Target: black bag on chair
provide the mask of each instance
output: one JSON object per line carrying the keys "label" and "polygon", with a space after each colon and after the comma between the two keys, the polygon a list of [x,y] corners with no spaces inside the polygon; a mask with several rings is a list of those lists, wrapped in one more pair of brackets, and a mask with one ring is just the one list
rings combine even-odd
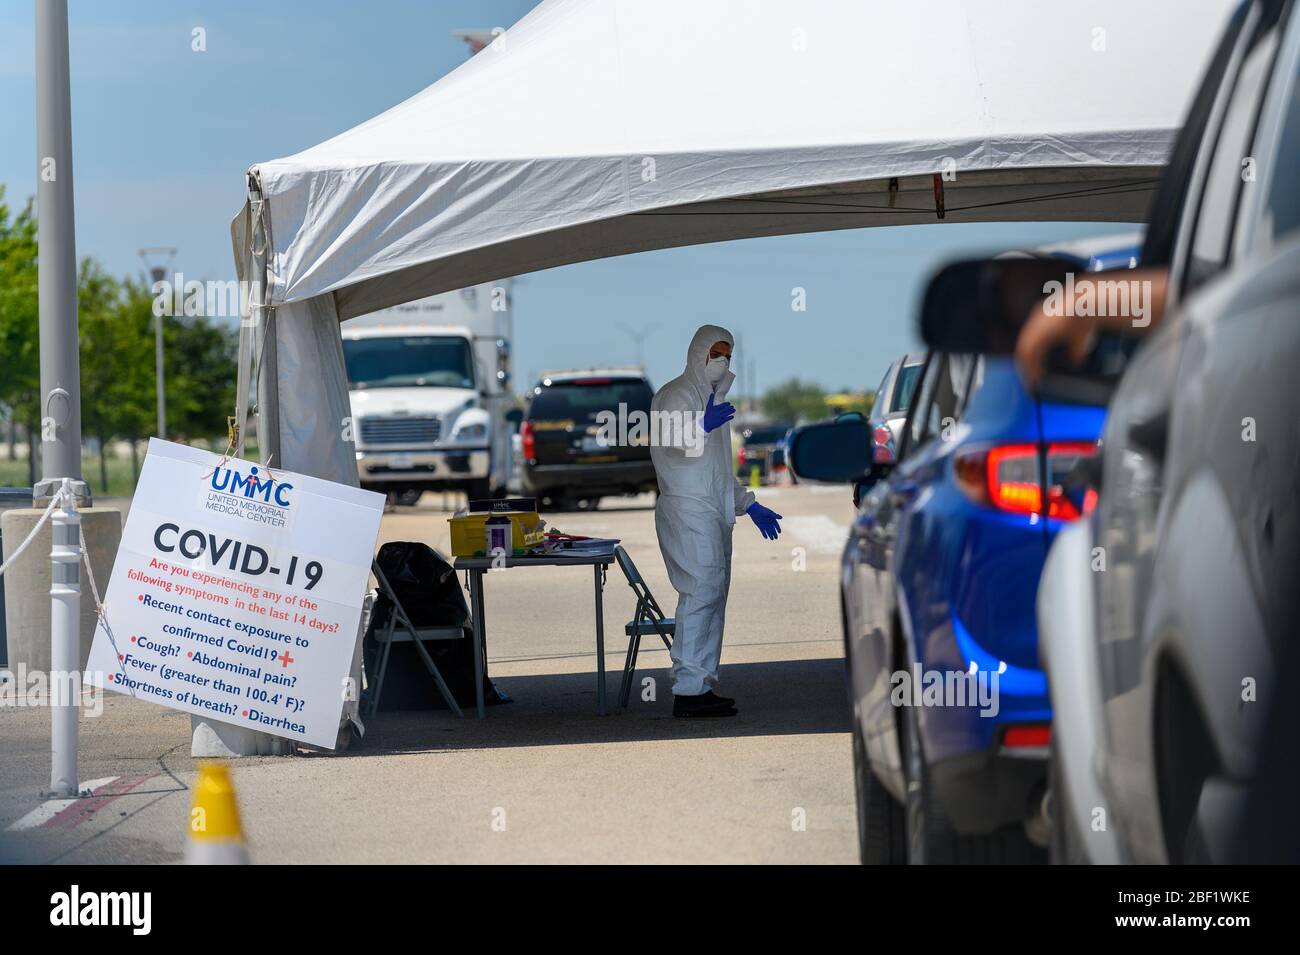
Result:
{"label": "black bag on chair", "polygon": [[[439,552],[420,542],[403,541],[383,544],[376,560],[414,627],[462,627],[465,639],[424,641],[423,645],[433,659],[458,704],[466,708],[475,706],[474,658],[469,608],[454,569]],[[448,708],[412,642],[406,641],[392,643],[380,704],[380,711]],[[393,604],[381,590],[375,604],[362,647],[368,690],[373,687],[384,646],[374,638],[387,627]],[[484,659],[484,701],[488,705],[510,702],[510,697],[496,689],[487,677]]]}

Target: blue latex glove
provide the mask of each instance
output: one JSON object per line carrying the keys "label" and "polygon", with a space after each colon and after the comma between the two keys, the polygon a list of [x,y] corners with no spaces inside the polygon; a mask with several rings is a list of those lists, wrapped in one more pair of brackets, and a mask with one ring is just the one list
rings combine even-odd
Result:
{"label": "blue latex glove", "polygon": [[715,405],[715,395],[710,393],[704,413],[703,426],[706,433],[711,432],[732,419],[737,411],[732,404],[725,402],[719,405]]}
{"label": "blue latex glove", "polygon": [[745,511],[751,518],[762,534],[767,539],[776,540],[781,531],[778,521],[783,516],[754,501]]}

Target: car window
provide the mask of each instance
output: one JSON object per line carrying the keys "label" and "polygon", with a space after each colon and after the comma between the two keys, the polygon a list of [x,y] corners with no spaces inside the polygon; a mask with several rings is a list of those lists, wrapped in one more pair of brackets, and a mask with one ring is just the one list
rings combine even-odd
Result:
{"label": "car window", "polygon": [[925,432],[925,412],[942,364],[944,356],[933,352],[923,364],[918,366],[917,400],[913,402],[905,422],[904,434],[905,442],[898,455],[900,461],[922,443]]}
{"label": "car window", "polygon": [[1218,44],[1176,140],[1168,165],[1162,175],[1154,198],[1141,254],[1142,263],[1153,267],[1168,266],[1173,262],[1175,247],[1199,150],[1203,141],[1219,88],[1230,61],[1249,7],[1243,3],[1233,13]]}
{"label": "car window", "polygon": [[627,412],[638,411],[649,412],[653,391],[645,380],[629,379],[591,379],[583,382],[560,383],[536,387],[527,415],[530,420],[558,420],[593,421],[601,411],[608,411],[618,414],[620,405],[625,405]]}
{"label": "car window", "polygon": [[1300,154],[1300,56],[1295,56],[1293,43],[1293,61],[1277,72],[1276,82],[1284,85],[1285,97],[1282,109],[1282,125],[1267,169],[1263,171],[1266,195],[1257,228],[1259,238],[1266,247],[1297,231],[1300,221],[1300,177],[1296,172],[1295,163]]}
{"label": "car window", "polygon": [[965,396],[962,403],[961,412],[964,417],[966,409],[979,391],[984,382],[985,366],[985,358],[981,354],[973,361]]}
{"label": "car window", "polygon": [[953,417],[959,421],[964,415],[965,409],[975,389],[974,380],[976,371],[980,364],[977,356],[964,354],[953,356],[952,361],[954,387],[956,391],[956,402]]}
{"label": "car window", "polygon": [[1242,186],[1253,163],[1250,153],[1253,136],[1278,43],[1277,19],[1261,21],[1243,58],[1213,150],[1194,227],[1190,252],[1183,280],[1184,293],[1190,292],[1216,274],[1226,265]]}
{"label": "car window", "polygon": [[409,336],[383,336],[343,340],[344,361],[349,383],[355,389],[432,386],[475,388],[473,355],[469,340],[460,336],[413,335]]}
{"label": "car window", "polygon": [[931,398],[927,413],[925,441],[941,435],[955,422],[958,416],[960,401],[968,381],[970,366],[970,358],[966,355],[947,355],[943,368],[936,381],[936,386]]}
{"label": "car window", "polygon": [[886,372],[884,377],[875,392],[871,409],[872,417],[883,416],[888,410],[886,390],[888,386],[893,368],[892,367]]}
{"label": "car window", "polygon": [[922,368],[921,364],[900,367],[894,390],[893,400],[889,407],[892,412],[905,412],[909,410]]}
{"label": "car window", "polygon": [[936,355],[930,360],[917,407],[917,413],[913,415],[911,439],[908,450],[918,448],[943,432],[945,426],[956,419],[959,397],[964,388],[970,367],[969,359],[965,356]]}
{"label": "car window", "polygon": [[782,424],[774,426],[755,428],[744,433],[744,445],[750,445],[774,444],[780,442],[791,426]]}

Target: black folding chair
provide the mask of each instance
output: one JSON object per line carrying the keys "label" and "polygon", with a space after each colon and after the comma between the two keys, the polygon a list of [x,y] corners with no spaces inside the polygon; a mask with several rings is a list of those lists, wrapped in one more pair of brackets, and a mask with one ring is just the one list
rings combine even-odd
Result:
{"label": "black folding chair", "polygon": [[[418,628],[414,626],[376,559],[372,564],[372,572],[378,583],[378,591],[390,604],[387,622],[383,628],[375,632],[374,639],[383,646],[377,671],[376,682],[369,706],[369,717],[378,711],[391,649],[394,643],[411,641],[426,668],[435,681],[440,693],[450,709],[460,718],[464,715],[441,673],[422,641],[465,639],[464,629],[457,627],[436,627]],[[396,631],[399,624],[404,632]]]}
{"label": "black folding chair", "polygon": [[637,599],[635,616],[625,627],[629,642],[619,697],[619,709],[627,709],[640,643],[642,636],[653,633],[658,634],[667,649],[671,649],[672,639],[675,633],[675,623],[673,618],[666,618],[626,550],[619,544],[613,550],[618,563]]}

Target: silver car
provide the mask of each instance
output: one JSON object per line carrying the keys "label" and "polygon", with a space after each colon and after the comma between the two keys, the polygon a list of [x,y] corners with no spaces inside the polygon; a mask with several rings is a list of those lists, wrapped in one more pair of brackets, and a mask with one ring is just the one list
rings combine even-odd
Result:
{"label": "silver car", "polygon": [[[1258,807],[1251,789],[1264,763],[1281,759],[1261,742],[1279,688],[1278,659],[1294,653],[1300,547],[1300,430],[1300,178],[1300,20],[1291,4],[1255,0],[1238,9],[1193,107],[1157,199],[1142,263],[1168,266],[1170,296],[1164,319],[1128,364],[1112,401],[1103,441],[1100,495],[1093,519],[1060,535],[1044,572],[1038,596],[1040,647],[1048,671],[1054,710],[1054,851],[1060,861],[1137,862],[1252,861],[1282,857],[1295,806],[1276,825],[1272,845],[1241,838],[1244,820]],[[1292,724],[1278,740],[1293,752],[1300,728]]]}
{"label": "silver car", "polygon": [[925,353],[906,354],[895,360],[890,366],[876,392],[868,423],[872,436],[874,463],[896,463],[899,442],[909,407],[925,361]]}
{"label": "silver car", "polygon": [[[1081,369],[1052,356],[1040,391],[1056,400],[1102,398],[1109,410],[1098,454],[1062,482],[1095,502],[1090,518],[1060,530],[1037,590],[1039,648],[1053,703],[1049,808],[1053,857],[1066,862],[1297,861],[1297,744],[1300,728],[1294,694],[1278,680],[1296,661],[1300,557],[1300,427],[1300,87],[1300,14],[1285,0],[1247,0],[1235,11],[1189,114],[1157,193],[1140,260],[1151,288],[1166,287],[1162,317],[1146,331],[1131,308],[1132,335],[1103,334]],[[922,312],[922,337],[931,347],[1005,354],[1013,347],[1030,305],[1050,289],[1050,262],[988,260],[950,265],[930,282]]]}

